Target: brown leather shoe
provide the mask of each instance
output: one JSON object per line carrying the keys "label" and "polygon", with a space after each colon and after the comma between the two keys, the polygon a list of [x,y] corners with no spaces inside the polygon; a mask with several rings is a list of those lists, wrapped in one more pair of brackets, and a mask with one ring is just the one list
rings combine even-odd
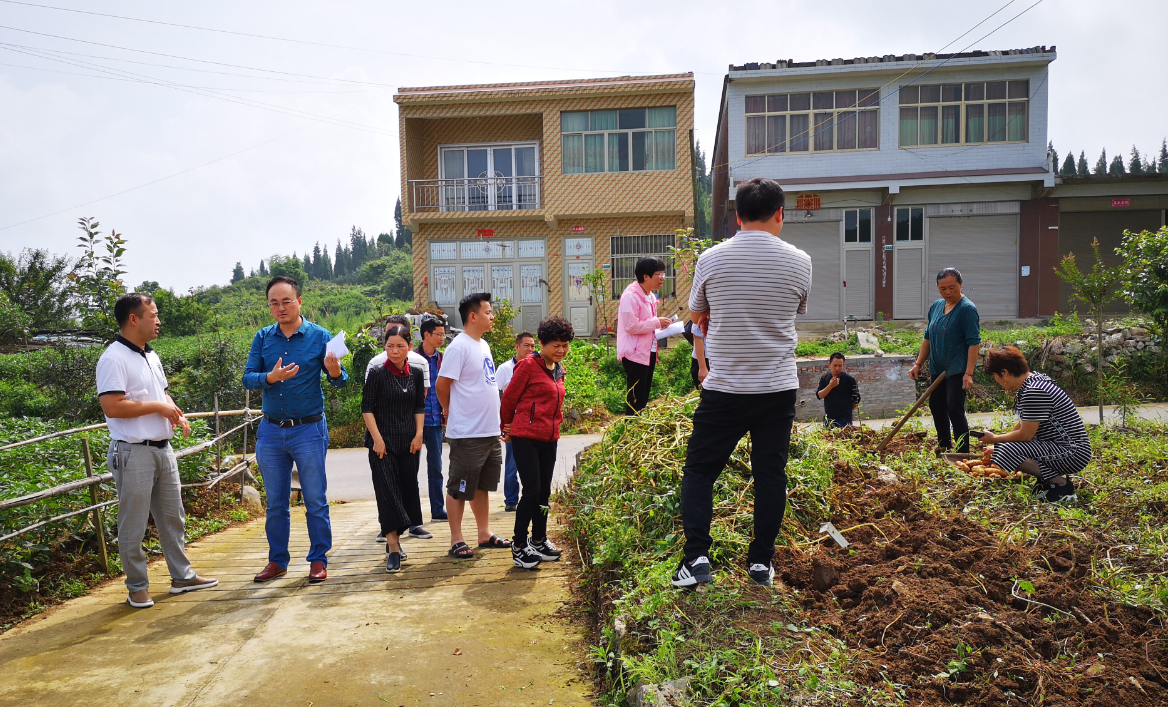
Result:
{"label": "brown leather shoe", "polygon": [[258,574],[254,577],[254,581],[259,583],[271,581],[279,577],[284,576],[287,572],[286,568],[282,568],[274,562],[269,562],[265,568]]}
{"label": "brown leather shoe", "polygon": [[310,572],[308,578],[309,583],[319,583],[325,581],[327,578],[327,570],[323,562],[313,562],[310,568]]}

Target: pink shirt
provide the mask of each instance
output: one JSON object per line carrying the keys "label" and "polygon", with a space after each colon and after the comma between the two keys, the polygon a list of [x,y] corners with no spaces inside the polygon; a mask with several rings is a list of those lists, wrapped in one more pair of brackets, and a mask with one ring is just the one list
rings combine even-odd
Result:
{"label": "pink shirt", "polygon": [[618,361],[625,358],[647,366],[656,342],[655,333],[659,324],[657,317],[657,297],[652,294],[646,294],[639,283],[634,280],[622,293],[619,304],[617,328],[617,353]]}

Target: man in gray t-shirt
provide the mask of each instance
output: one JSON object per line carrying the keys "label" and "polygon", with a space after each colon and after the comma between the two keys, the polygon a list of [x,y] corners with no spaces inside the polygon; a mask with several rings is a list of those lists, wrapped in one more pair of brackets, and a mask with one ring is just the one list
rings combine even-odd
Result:
{"label": "man in gray t-shirt", "polygon": [[738,219],[743,230],[700,255],[689,301],[692,321],[705,332],[705,350],[710,363],[693,424],[683,475],[681,510],[686,539],[685,556],[672,581],[675,586],[685,587],[712,580],[709,558],[713,486],[741,438],[749,431],[752,442],[752,469],[755,488],[754,537],[746,557],[750,576],[759,584],[770,585],[774,572],[771,559],[786,505],[786,463],[799,383],[794,355],[796,343],[795,316],[805,312],[812,282],[812,264],[809,255],[778,238],[783,228],[784,192],[775,181],[755,178],[739,186],[736,197]]}

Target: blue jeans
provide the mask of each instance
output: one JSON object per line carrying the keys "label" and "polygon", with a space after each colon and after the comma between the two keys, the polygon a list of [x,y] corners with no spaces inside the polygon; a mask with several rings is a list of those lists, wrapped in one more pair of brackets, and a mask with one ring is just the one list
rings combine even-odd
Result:
{"label": "blue jeans", "polygon": [[511,443],[509,442],[505,444],[506,450],[506,455],[504,479],[504,500],[505,504],[518,504],[520,491],[520,481]]}
{"label": "blue jeans", "polygon": [[269,544],[269,560],[285,569],[289,563],[290,508],[291,472],[294,461],[298,470],[302,494],[306,508],[306,516],[310,545],[307,561],[327,563],[332,541],[329,510],[326,494],[325,458],[329,440],[326,420],[288,428],[282,428],[263,419],[257,430],[256,455],[267,496],[266,534]]}
{"label": "blue jeans", "polygon": [[432,518],[445,512],[444,505],[445,491],[442,473],[442,452],[443,434],[441,426],[423,426],[423,437],[427,452],[427,467],[429,495]]}
{"label": "blue jeans", "polygon": [[835,419],[824,417],[824,425],[829,428],[844,428],[853,424],[853,420],[851,418],[845,419]]}

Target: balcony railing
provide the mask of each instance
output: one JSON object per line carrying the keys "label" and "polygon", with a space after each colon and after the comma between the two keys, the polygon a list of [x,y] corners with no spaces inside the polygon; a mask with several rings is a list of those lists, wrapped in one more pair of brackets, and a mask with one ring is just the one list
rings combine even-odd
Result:
{"label": "balcony railing", "polygon": [[414,211],[421,212],[502,211],[539,209],[541,205],[541,176],[521,176],[517,177],[486,177],[455,179],[411,180]]}

